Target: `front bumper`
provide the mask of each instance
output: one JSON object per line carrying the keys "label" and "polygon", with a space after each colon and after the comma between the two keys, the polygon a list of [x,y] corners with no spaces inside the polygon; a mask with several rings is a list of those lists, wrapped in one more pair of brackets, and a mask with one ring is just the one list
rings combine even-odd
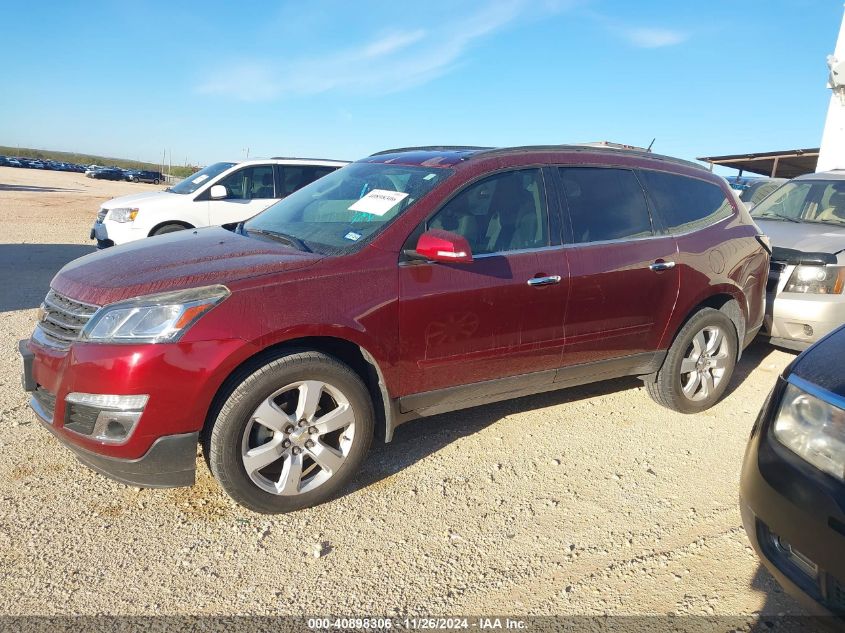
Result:
{"label": "front bumper", "polygon": [[769,437],[769,425],[780,401],[783,385],[782,379],[761,412],[746,451],[741,478],[741,512],[744,527],[750,541],[764,565],[786,591],[801,602],[811,613],[845,618],[845,487],[793,454]]}
{"label": "front bumper", "polygon": [[845,295],[816,295],[779,292],[767,296],[766,315],[764,321],[763,334],[771,339],[771,343],[801,351],[833,330],[845,323]]}
{"label": "front bumper", "polygon": [[[154,345],[113,345],[75,344],[65,351],[43,347],[32,340],[19,342],[24,388],[32,394],[31,406],[45,426],[86,465],[121,482],[144,487],[165,487],[190,485],[194,482],[197,441],[209,408],[219,386],[236,365],[255,351],[239,339],[224,340]],[[130,395],[149,394],[149,400],[131,436],[122,444],[108,444],[65,427],[66,397],[71,392]]]}
{"label": "front bumper", "polygon": [[147,237],[147,229],[135,226],[135,222],[115,222],[107,219],[103,221],[95,221],[90,232],[90,239],[97,239],[98,247],[102,248],[138,240]]}

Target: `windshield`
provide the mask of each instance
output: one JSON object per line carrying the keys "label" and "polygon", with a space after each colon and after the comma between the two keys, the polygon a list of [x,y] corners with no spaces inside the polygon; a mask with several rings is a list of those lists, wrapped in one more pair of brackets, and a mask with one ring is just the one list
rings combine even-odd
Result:
{"label": "windshield", "polygon": [[364,163],[353,163],[322,178],[292,194],[244,224],[245,233],[274,234],[291,242],[297,242],[311,250],[325,254],[336,254],[353,250],[356,244],[365,241],[377,233],[393,219],[405,211],[437,185],[453,173],[451,169]]}
{"label": "windshield", "polygon": [[752,217],[766,219],[778,219],[796,222],[810,222],[845,225],[845,180],[824,181],[820,180],[791,181],[772,193],[756,206],[751,213]]}
{"label": "windshield", "polygon": [[168,189],[169,192],[179,194],[188,194],[192,193],[210,179],[215,177],[235,165],[237,163],[227,162],[220,162],[208,166]]}

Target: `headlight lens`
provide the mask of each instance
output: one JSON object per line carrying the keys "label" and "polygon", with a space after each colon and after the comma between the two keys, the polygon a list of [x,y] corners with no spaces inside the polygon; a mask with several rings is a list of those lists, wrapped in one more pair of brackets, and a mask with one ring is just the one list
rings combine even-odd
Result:
{"label": "headlight lens", "polygon": [[817,294],[841,294],[845,285],[845,267],[839,266],[827,266],[799,265],[794,270],[784,290],[786,292]]}
{"label": "headlight lens", "polygon": [[108,218],[116,222],[123,223],[134,221],[139,211],[139,208],[112,208],[108,214]]}
{"label": "headlight lens", "polygon": [[788,384],[773,426],[774,437],[786,447],[820,470],[832,475],[840,480],[845,481],[845,410],[832,405],[800,389],[792,384]]}
{"label": "headlight lens", "polygon": [[230,292],[224,285],[214,285],[205,287],[147,296],[102,307],[92,318],[85,327],[82,333],[82,340],[105,343],[160,343],[176,341],[205,313],[229,296]]}

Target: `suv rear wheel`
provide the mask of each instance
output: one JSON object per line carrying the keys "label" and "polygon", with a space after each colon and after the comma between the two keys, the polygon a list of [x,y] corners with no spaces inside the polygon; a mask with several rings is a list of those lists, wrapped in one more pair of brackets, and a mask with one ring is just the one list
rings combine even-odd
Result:
{"label": "suv rear wheel", "polygon": [[324,502],[336,494],[357,472],[369,448],[373,433],[373,409],[367,389],[359,377],[347,366],[330,356],[317,352],[301,352],[273,360],[245,378],[234,390],[223,405],[206,439],[206,454],[212,472],[226,492],[239,503],[257,512],[276,513],[288,512]]}
{"label": "suv rear wheel", "polygon": [[738,343],[735,325],[724,313],[711,308],[704,308],[695,314],[678,333],[654,381],[645,383],[648,393],[656,402],[668,408],[684,413],[696,413],[709,408],[717,402],[728,386],[736,364]]}

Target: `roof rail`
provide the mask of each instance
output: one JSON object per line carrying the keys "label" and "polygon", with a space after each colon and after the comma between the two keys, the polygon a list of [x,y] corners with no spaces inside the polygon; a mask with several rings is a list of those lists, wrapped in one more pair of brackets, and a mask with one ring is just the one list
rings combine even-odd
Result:
{"label": "roof rail", "polygon": [[416,146],[388,149],[373,153],[369,156],[375,156],[402,152],[415,151],[468,151],[489,150],[495,148],[483,146],[444,146]]}
{"label": "roof rail", "polygon": [[576,145],[562,144],[558,145],[544,145],[492,148],[480,151],[472,155],[470,159],[474,160],[479,158],[514,153],[520,153],[544,151],[557,151],[603,153],[618,155],[634,156],[673,163],[708,171],[704,166],[687,160],[659,154],[644,150],[622,149],[604,146]]}
{"label": "roof rail", "polygon": [[[341,162],[345,163],[349,161],[339,159],[323,158],[316,158],[294,157],[274,156],[269,159],[272,160],[288,160],[311,161],[322,161]],[[244,162],[248,160],[261,160],[259,159],[245,159]]]}

